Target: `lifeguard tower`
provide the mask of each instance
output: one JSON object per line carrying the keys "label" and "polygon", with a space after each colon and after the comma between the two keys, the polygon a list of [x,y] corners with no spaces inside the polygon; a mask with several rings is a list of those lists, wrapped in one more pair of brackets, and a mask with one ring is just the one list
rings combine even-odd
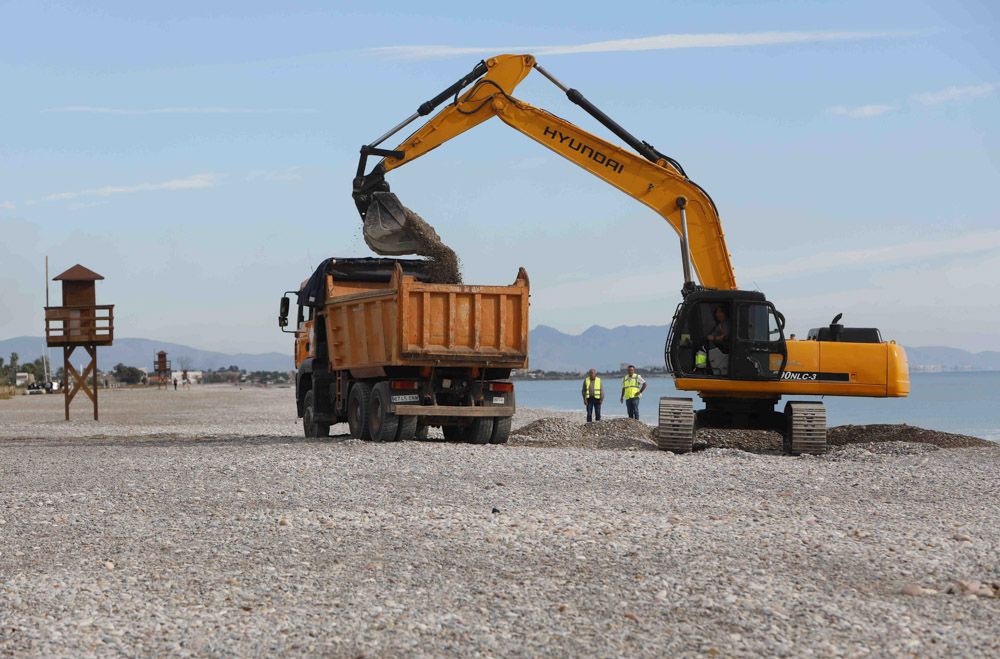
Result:
{"label": "lifeguard tower", "polygon": [[[52,279],[62,282],[62,306],[45,306],[46,339],[48,347],[63,347],[63,386],[65,398],[65,419],[69,420],[69,405],[80,389],[92,400],[94,419],[98,421],[97,346],[110,346],[113,341],[113,305],[96,305],[96,281],[105,278],[80,264],[77,264]],[[77,347],[83,347],[90,358],[90,363],[79,373],[71,362],[71,356]]]}
{"label": "lifeguard tower", "polygon": [[153,369],[157,382],[157,390],[161,387],[167,389],[172,369],[170,360],[167,359],[167,352],[162,350],[155,354],[154,358]]}

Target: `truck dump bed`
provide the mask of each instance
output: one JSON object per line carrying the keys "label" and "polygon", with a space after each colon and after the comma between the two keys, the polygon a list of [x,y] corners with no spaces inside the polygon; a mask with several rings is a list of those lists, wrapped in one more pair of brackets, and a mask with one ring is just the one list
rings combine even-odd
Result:
{"label": "truck dump bed", "polygon": [[347,261],[331,264],[326,276],[325,315],[330,369],[371,373],[388,366],[427,366],[525,368],[527,364],[529,284],[526,272],[521,268],[511,286],[490,286],[435,284],[422,281],[420,262],[388,259],[370,259],[367,267],[353,267]]}

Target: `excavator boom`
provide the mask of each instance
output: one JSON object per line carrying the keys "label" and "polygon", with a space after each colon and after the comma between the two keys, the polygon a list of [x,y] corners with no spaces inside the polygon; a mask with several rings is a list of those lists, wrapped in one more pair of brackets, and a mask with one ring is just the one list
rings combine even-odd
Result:
{"label": "excavator boom", "polygon": [[[716,206],[706,192],[687,177],[679,163],[634,137],[574,90],[565,87],[536,63],[532,55],[501,55],[490,59],[457,82],[472,84],[472,88],[462,94],[454,85],[445,91],[456,94],[454,100],[392,150],[379,149],[377,145],[389,137],[393,132],[362,148],[362,157],[354,187],[354,197],[365,223],[365,238],[379,252],[393,254],[408,253],[404,218],[398,201],[389,192],[385,174],[414,160],[453,138],[495,116],[506,124],[651,208],[668,222],[681,239],[682,259],[685,265],[685,289],[695,284],[687,269],[688,257],[702,287],[733,291],[737,286]],[[566,120],[514,97],[511,92],[535,68],[566,93],[568,97],[636,149],[631,151],[592,134]],[[364,174],[365,160],[370,154],[384,157],[369,175]],[[409,122],[404,122],[395,128],[399,130]],[[420,116],[420,109],[411,119]]]}

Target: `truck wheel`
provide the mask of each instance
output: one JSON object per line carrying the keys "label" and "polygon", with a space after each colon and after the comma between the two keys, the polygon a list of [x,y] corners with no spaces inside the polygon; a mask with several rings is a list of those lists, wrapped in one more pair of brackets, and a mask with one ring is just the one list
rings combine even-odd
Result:
{"label": "truck wheel", "polygon": [[319,437],[327,437],[329,434],[329,424],[322,424],[314,421],[315,405],[315,396],[313,390],[309,390],[305,395],[303,403],[303,422],[304,436],[308,438]]}
{"label": "truck wheel", "polygon": [[348,399],[348,423],[351,436],[358,439],[368,440],[370,436],[368,425],[368,414],[372,388],[367,383],[357,382],[352,386]]}
{"label": "truck wheel", "polygon": [[498,417],[494,419],[494,424],[492,434],[490,440],[490,444],[504,444],[508,441],[511,431],[512,417]]}
{"label": "truck wheel", "polygon": [[493,433],[494,425],[494,420],[490,417],[474,418],[466,433],[466,441],[472,444],[488,444]]}
{"label": "truck wheel", "polygon": [[[410,441],[416,438],[417,431],[418,416],[399,416],[398,429],[396,439],[398,441]],[[426,439],[426,430],[425,437]]]}
{"label": "truck wheel", "polygon": [[390,387],[388,382],[379,382],[373,389],[369,403],[368,426],[368,431],[372,440],[379,442],[388,442],[396,440],[399,421],[399,417],[390,411],[391,401]]}
{"label": "truck wheel", "polygon": [[[414,440],[423,441],[428,439],[429,429],[429,425],[421,425],[417,424],[416,429]],[[417,417],[412,417],[415,419]]]}

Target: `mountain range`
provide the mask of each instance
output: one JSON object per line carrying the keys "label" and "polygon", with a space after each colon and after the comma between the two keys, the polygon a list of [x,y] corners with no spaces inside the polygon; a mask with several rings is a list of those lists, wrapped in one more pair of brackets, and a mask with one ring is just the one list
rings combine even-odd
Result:
{"label": "mountain range", "polygon": [[[226,353],[203,350],[184,345],[138,338],[115,338],[113,345],[98,348],[98,365],[100,369],[108,369],[119,363],[152,371],[156,351],[166,350],[173,369],[180,370],[186,366],[192,370],[213,370],[234,365],[248,371],[288,371],[294,368],[291,350],[286,354],[275,352],[257,354],[241,353]],[[44,338],[23,336],[0,341],[0,356],[7,360],[12,352],[17,352],[22,363],[33,361],[41,356],[44,345]],[[61,364],[61,353],[55,349],[50,352],[54,372]]]}
{"label": "mountain range", "polygon": [[[580,334],[568,334],[548,326],[539,325],[530,332],[530,367],[535,370],[581,372],[592,367],[602,371],[616,370],[623,364],[631,363],[641,367],[663,367],[663,352],[668,326],[623,326],[608,328],[595,325]],[[138,338],[119,338],[112,346],[98,349],[99,366],[106,369],[118,363],[151,369],[155,351],[166,350],[174,368],[179,369],[185,365],[194,370],[216,369],[234,365],[249,371],[281,371],[294,369],[291,353],[272,352],[257,354],[207,351],[183,345]],[[990,351],[975,353],[944,346],[906,347],[909,362],[912,370],[1000,370],[1000,352]],[[0,340],[0,356],[7,360],[12,352],[17,352],[21,361],[32,361],[40,356],[44,343],[42,337],[22,337]],[[57,367],[59,358],[54,350],[51,357]]]}
{"label": "mountain range", "polygon": [[[539,325],[530,333],[530,367],[535,370],[581,372],[590,368],[606,371],[618,369],[621,365],[631,363],[641,367],[664,367],[664,348],[669,326],[623,326],[608,328],[595,325],[577,335],[567,334],[549,326]],[[1000,352],[990,351],[974,353],[952,347],[951,346],[905,347],[911,369],[915,371],[959,370],[1000,370]]]}

